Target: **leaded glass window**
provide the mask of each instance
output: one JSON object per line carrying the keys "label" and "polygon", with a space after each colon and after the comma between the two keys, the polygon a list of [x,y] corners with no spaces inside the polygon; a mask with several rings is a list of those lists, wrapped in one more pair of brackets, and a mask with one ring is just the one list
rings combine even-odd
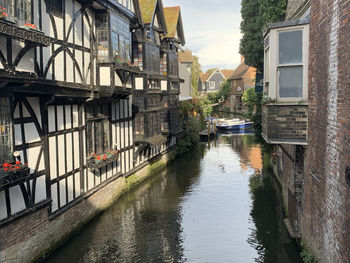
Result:
{"label": "leaded glass window", "polygon": [[111,148],[110,141],[109,116],[109,104],[91,104],[86,107],[87,121],[87,143],[88,155],[94,154],[101,154],[106,152]]}
{"label": "leaded glass window", "polygon": [[130,26],[128,22],[115,14],[111,14],[111,40],[113,56],[120,57],[118,58],[126,62],[130,61],[131,47],[131,39]]}
{"label": "leaded glass window", "polygon": [[13,153],[12,132],[12,126],[9,100],[8,98],[0,97],[0,165],[4,163],[5,162],[12,162],[13,160]]}
{"label": "leaded glass window", "polygon": [[47,11],[56,16],[62,17],[63,15],[63,1],[61,0],[47,0],[45,1],[46,5]]}
{"label": "leaded glass window", "polygon": [[31,23],[31,0],[0,0],[0,17],[3,17],[9,20],[19,23],[20,25],[24,25],[26,23]]}

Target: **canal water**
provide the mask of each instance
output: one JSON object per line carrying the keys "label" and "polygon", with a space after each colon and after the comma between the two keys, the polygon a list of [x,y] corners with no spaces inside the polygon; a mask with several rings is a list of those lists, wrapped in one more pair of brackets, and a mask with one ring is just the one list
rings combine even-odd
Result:
{"label": "canal water", "polygon": [[295,263],[302,262],[296,242],[290,238],[283,224],[283,207],[278,187],[270,171],[262,168],[261,152],[259,146],[254,143],[254,137],[250,135],[233,135],[231,136],[220,136],[215,144],[202,144],[195,150],[173,162],[166,170],[153,177],[134,190],[126,194],[109,209],[93,221],[81,232],[49,257],[45,262],[55,263],[140,262],[208,262],[212,263],[231,262],[248,262]]}

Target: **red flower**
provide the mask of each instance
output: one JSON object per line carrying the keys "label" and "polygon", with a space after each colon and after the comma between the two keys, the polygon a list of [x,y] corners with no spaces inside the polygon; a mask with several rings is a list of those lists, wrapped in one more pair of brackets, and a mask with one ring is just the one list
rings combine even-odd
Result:
{"label": "red flower", "polygon": [[28,166],[28,163],[25,163],[26,166]]}
{"label": "red flower", "polygon": [[8,163],[4,163],[3,166],[5,168],[10,167],[10,164]]}
{"label": "red flower", "polygon": [[17,166],[18,164],[22,164],[21,163],[20,161],[16,161]]}
{"label": "red flower", "polygon": [[15,166],[15,169],[20,169],[20,167],[19,166]]}
{"label": "red flower", "polygon": [[105,156],[104,154],[103,159],[106,160],[107,158],[106,154]]}
{"label": "red flower", "polygon": [[7,167],[12,168],[12,164],[8,164],[10,165]]}
{"label": "red flower", "polygon": [[8,168],[4,168],[4,171],[7,172],[8,170]]}

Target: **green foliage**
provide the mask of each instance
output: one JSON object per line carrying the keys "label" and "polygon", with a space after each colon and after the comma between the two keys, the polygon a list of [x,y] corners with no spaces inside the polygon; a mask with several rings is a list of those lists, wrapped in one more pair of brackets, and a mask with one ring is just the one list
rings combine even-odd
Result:
{"label": "green foliage", "polygon": [[315,263],[316,261],[314,257],[308,250],[306,243],[303,241],[301,242],[302,252],[300,254],[301,258],[303,259],[304,263]]}
{"label": "green foliage", "polygon": [[255,67],[259,72],[263,72],[263,61],[264,57],[263,38],[263,32],[267,29],[268,24],[279,21],[283,21],[285,16],[287,4],[287,0],[242,0],[241,7],[241,14],[242,18],[241,27],[241,31],[243,35],[240,44],[240,52],[245,58],[245,62],[247,65]]}
{"label": "green foliage", "polygon": [[195,97],[197,96],[198,92],[198,80],[202,72],[201,67],[199,63],[198,57],[194,56],[193,57],[193,62],[191,68],[192,75],[191,80],[192,96]]}
{"label": "green foliage", "polygon": [[225,101],[229,96],[230,92],[231,92],[232,88],[229,83],[230,82],[225,82],[222,86],[220,90],[218,92],[210,93],[208,94],[208,98],[211,102],[212,103],[218,103],[220,99],[224,98]]}
{"label": "green foliage", "polygon": [[200,132],[202,127],[202,123],[200,118],[193,117],[191,118],[190,118],[186,124],[186,128],[183,134],[179,139],[175,147],[176,153],[178,155],[180,155],[191,150],[193,146],[199,143],[200,139],[199,132]]}
{"label": "green foliage", "polygon": [[250,119],[254,118],[253,117],[254,110],[257,100],[256,94],[254,88],[250,88],[246,90],[243,95],[242,98],[243,103],[248,107],[248,112],[247,117]]}

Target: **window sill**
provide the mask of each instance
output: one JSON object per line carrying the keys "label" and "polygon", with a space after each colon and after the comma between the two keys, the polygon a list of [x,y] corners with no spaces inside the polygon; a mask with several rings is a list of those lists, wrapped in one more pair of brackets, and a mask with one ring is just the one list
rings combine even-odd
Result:
{"label": "window sill", "polygon": [[13,38],[24,42],[27,41],[40,45],[45,46],[49,46],[50,44],[50,38],[43,33],[41,31],[29,28],[24,28],[19,26],[13,22],[12,21],[8,21],[4,19],[0,19],[0,35],[3,35],[7,37],[11,37]]}
{"label": "window sill", "polygon": [[[102,154],[90,157],[90,158],[87,163],[87,167],[92,171],[97,171],[102,168],[111,163],[119,159],[119,151],[116,151],[116,152],[109,154]],[[100,157],[101,156],[103,157]]]}

